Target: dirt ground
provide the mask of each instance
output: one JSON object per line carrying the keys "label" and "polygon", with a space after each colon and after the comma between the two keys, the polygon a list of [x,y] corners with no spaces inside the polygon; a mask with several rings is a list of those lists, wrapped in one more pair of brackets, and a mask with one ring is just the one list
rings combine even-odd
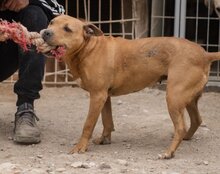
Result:
{"label": "dirt ground", "polygon": [[[112,135],[112,144],[98,146],[90,143],[89,150],[86,154],[79,154],[69,155],[68,152],[77,141],[81,134],[82,129],[88,109],[89,98],[87,93],[81,89],[69,87],[52,88],[44,87],[41,93],[41,99],[35,103],[35,107],[36,113],[40,119],[38,124],[42,132],[42,143],[35,145],[20,145],[13,143],[12,139],[13,135],[13,125],[16,97],[13,92],[13,86],[6,84],[0,84],[0,174],[15,173],[34,174],[55,173],[76,174],[80,173],[93,174],[116,174],[120,173],[137,174],[216,174],[220,173],[220,92],[205,92],[199,103],[200,112],[203,117],[203,124],[196,133],[191,141],[183,141],[176,153],[175,159],[167,160],[162,160],[158,159],[158,155],[164,151],[171,141],[173,130],[173,126],[167,111],[164,91],[157,89],[148,89],[129,95],[112,98],[112,104],[114,121],[116,130]],[[93,137],[99,136],[102,131],[102,126],[100,118],[94,132]]]}

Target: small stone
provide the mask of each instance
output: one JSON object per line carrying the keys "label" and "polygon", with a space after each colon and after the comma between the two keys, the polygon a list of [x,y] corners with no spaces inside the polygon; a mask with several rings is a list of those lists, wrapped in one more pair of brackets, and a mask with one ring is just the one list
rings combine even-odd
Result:
{"label": "small stone", "polygon": [[41,169],[31,169],[30,171],[26,172],[23,173],[34,174],[45,174],[49,173]]}
{"label": "small stone", "polygon": [[198,161],[194,163],[197,165],[201,165],[201,163],[202,162]]}
{"label": "small stone", "polygon": [[121,159],[117,159],[117,162],[122,165],[127,166],[128,166],[128,162],[125,160]]}
{"label": "small stone", "polygon": [[206,123],[203,122],[200,126],[201,127],[207,127]]}
{"label": "small stone", "polygon": [[8,139],[8,140],[12,141],[10,140],[13,140],[13,137],[9,136]]}
{"label": "small stone", "polygon": [[128,171],[128,169],[122,169],[121,168],[120,173],[127,173]]}
{"label": "small stone", "polygon": [[126,148],[129,149],[131,149],[131,144],[126,144]]}
{"label": "small stone", "polygon": [[42,159],[43,157],[43,155],[37,155],[37,159],[38,158]]}
{"label": "small stone", "polygon": [[128,115],[127,114],[123,114],[122,117],[128,117]]}
{"label": "small stone", "polygon": [[203,164],[208,165],[210,163],[207,161],[203,161]]}
{"label": "small stone", "polygon": [[88,165],[90,168],[95,166],[97,165],[93,162],[89,162],[91,163],[88,163]]}
{"label": "small stone", "polygon": [[106,169],[111,169],[111,166],[110,165],[105,163],[106,162],[102,162],[99,166],[99,169],[103,170]]}
{"label": "small stone", "polygon": [[120,100],[118,100],[117,103],[117,105],[121,105],[123,102]]}
{"label": "small stone", "polygon": [[81,168],[83,164],[82,162],[75,162],[71,164],[71,167],[76,168]]}
{"label": "small stone", "polygon": [[58,168],[54,171],[59,172],[63,172],[67,170],[64,168]]}
{"label": "small stone", "polygon": [[201,127],[201,129],[208,132],[209,131],[211,130],[207,127]]}
{"label": "small stone", "polygon": [[150,112],[146,109],[144,109],[143,111],[144,113],[148,113]]}

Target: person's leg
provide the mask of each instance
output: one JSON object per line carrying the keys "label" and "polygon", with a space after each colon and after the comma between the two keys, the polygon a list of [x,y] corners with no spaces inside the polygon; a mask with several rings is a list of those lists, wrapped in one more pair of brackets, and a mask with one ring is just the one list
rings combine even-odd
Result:
{"label": "person's leg", "polygon": [[[16,44],[12,41],[9,40],[5,42],[0,42],[0,79],[0,83],[8,78],[17,70],[18,66],[18,48],[17,44]],[[10,21],[14,18],[15,14],[15,13],[8,11],[3,11],[5,12],[0,12],[0,18],[4,20]]]}
{"label": "person's leg", "polygon": [[[34,100],[39,98],[40,97],[39,92],[42,88],[42,84],[41,82],[43,78],[44,72],[45,58],[41,53],[37,53],[33,46],[28,52],[24,52],[20,47],[19,52],[19,80],[15,83],[14,92],[18,95],[17,106],[18,106],[26,102],[33,104]],[[47,17],[44,12],[40,7],[36,6],[29,6],[23,10],[19,13],[18,21],[26,27],[27,27],[28,31],[36,31],[38,32],[43,29],[47,27],[48,23],[48,21]]]}
{"label": "person's leg", "polygon": [[[28,52],[24,52],[21,48],[18,49],[19,67],[18,66],[19,72],[19,77],[18,81],[14,84],[14,91],[18,97],[16,105],[18,106],[17,114],[16,112],[15,117],[15,131],[14,138],[15,142],[22,143],[36,143],[40,142],[40,131],[35,122],[36,116],[34,112],[34,100],[40,98],[39,92],[42,88],[42,84],[41,82],[43,78],[44,72],[45,58],[42,54],[38,53],[33,46]],[[40,7],[31,5],[19,12],[16,20],[26,27],[27,27],[28,31],[36,31],[38,32],[43,29],[47,27],[48,23],[48,19],[46,15]]]}

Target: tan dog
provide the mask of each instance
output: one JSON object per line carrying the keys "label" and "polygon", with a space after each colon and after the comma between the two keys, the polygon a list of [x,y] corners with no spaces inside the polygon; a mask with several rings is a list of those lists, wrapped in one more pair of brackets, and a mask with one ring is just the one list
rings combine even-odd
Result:
{"label": "tan dog", "polygon": [[[174,125],[174,136],[171,144],[161,158],[167,159],[173,157],[175,151],[183,139],[189,140],[198,128],[202,121],[198,109],[197,102],[202,93],[204,87],[207,82],[211,62],[220,59],[220,53],[207,53],[203,48],[196,44],[187,40],[170,37],[163,37],[132,40],[103,36],[102,32],[92,24],[91,25],[69,16],[63,15],[52,20],[48,28],[42,32],[42,36],[49,45],[58,46],[62,45],[67,49],[64,58],[74,77],[81,79],[81,87],[90,93],[90,103],[89,112],[83,130],[82,135],[77,145],[72,149],[71,153],[80,152],[86,152],[88,143],[101,112],[104,129],[101,137],[95,140],[95,144],[106,144],[111,142],[111,133],[114,129],[111,108],[111,102],[110,97],[115,96],[122,95],[138,91],[146,87],[151,86],[160,81],[162,77],[167,76],[167,104],[170,116]],[[191,122],[190,130],[186,130],[183,115],[184,109],[187,109]]]}

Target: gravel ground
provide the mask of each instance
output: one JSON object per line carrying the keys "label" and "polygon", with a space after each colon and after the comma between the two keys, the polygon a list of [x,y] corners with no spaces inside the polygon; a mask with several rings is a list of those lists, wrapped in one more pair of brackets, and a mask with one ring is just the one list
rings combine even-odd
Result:
{"label": "gravel ground", "polygon": [[[203,123],[196,133],[191,141],[183,141],[177,151],[175,158],[168,160],[158,160],[158,154],[163,152],[171,141],[173,130],[173,126],[168,114],[166,104],[164,91],[157,89],[146,89],[133,94],[112,98],[112,104],[114,121],[116,130],[112,135],[112,144],[100,146],[90,144],[88,152],[84,154],[77,154],[69,155],[68,152],[77,141],[79,139],[88,109],[89,98],[87,93],[81,89],[69,87],[52,88],[44,87],[41,93],[41,99],[36,101],[35,108],[37,114],[40,119],[38,124],[42,132],[42,143],[35,145],[20,145],[13,143],[12,139],[13,135],[13,125],[16,97],[13,93],[13,86],[6,84],[0,84],[0,174],[48,174],[76,174],[80,173],[91,174],[116,174],[120,173],[135,174],[216,174],[220,172],[220,103],[220,92],[205,92],[199,103],[200,112],[203,117]],[[102,126],[100,118],[94,132],[93,137],[99,136],[102,131]]]}

